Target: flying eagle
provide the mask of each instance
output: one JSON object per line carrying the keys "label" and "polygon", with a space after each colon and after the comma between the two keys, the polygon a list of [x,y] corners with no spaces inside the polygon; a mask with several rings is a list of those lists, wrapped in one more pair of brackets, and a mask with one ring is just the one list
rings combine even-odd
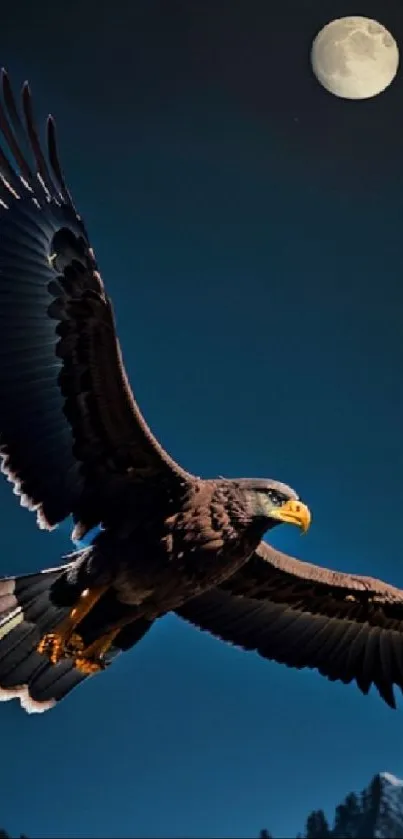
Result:
{"label": "flying eagle", "polygon": [[46,146],[42,146],[36,129],[29,86],[24,84],[18,111],[7,74],[3,71],[0,113],[0,451],[2,468],[23,505],[36,512],[39,527],[50,530],[71,515],[75,524],[73,539],[81,540],[98,526],[98,534],[89,545],[64,558],[64,564],[32,574],[0,579],[0,700],[18,698],[27,712],[47,711],[81,682],[109,666],[116,655],[138,643],[158,619],[171,612],[220,639],[294,668],[314,668],[330,679],[356,683],[365,695],[373,683],[385,701],[394,708],[393,684],[403,687],[403,592],[376,579],[345,574],[301,562],[270,547],[262,536],[283,521],[308,529],[311,512],[288,485],[269,479],[203,480],[183,470],[162,448],[143,418],[129,384],[116,335],[113,313],[83,221],[76,210],[59,165],[54,120],[48,117]]}

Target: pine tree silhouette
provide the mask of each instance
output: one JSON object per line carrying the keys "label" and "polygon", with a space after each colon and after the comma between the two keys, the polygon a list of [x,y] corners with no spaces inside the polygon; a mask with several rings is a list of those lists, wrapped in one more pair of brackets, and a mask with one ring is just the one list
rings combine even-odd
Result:
{"label": "pine tree silhouette", "polygon": [[323,810],[318,810],[311,812],[307,819],[305,834],[305,839],[330,839],[331,835],[332,835],[326,818]]}
{"label": "pine tree silhouette", "polygon": [[350,793],[346,798],[342,804],[336,807],[334,826],[332,834],[335,839],[351,839],[357,836],[357,830],[359,830],[362,813],[361,805],[358,796],[354,793]]}

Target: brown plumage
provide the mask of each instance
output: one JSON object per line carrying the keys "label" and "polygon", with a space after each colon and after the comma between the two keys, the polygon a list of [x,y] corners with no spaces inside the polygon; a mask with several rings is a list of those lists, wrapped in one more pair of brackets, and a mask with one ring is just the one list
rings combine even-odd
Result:
{"label": "brown plumage", "polygon": [[156,620],[170,611],[227,641],[293,667],[314,667],[330,679],[355,680],[365,694],[374,683],[385,701],[394,706],[393,683],[403,688],[403,592],[374,580],[328,571],[285,556],[261,541],[264,533],[283,521],[308,529],[311,514],[292,489],[273,480],[202,480],[184,471],[160,446],[139,411],[124,369],[112,311],[83,222],[76,211],[59,165],[53,119],[49,118],[46,154],[41,145],[34,122],[29,85],[23,86],[21,120],[7,75],[3,73],[3,100],[0,106],[0,293],[0,448],[3,470],[25,506],[36,511],[39,527],[50,529],[72,514],[75,524],[74,538],[81,539],[96,525],[102,528],[90,546],[68,556],[64,565],[35,574],[0,580],[0,699],[18,698],[28,711],[45,711],[90,675],[106,668],[116,654],[138,643]]}
{"label": "brown plumage", "polygon": [[385,701],[394,708],[393,683],[403,687],[403,663],[402,648],[403,626],[403,591],[373,578],[344,574],[299,561],[261,542],[247,563],[217,588],[181,606],[178,613],[190,622],[226,641],[257,652],[264,657],[297,668],[315,668],[330,679],[348,683],[354,680],[365,695],[374,682]]}

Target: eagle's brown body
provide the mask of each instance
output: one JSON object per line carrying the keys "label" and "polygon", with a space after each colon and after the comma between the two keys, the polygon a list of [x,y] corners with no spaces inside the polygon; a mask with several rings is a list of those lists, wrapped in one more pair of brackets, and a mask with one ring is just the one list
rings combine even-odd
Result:
{"label": "eagle's brown body", "polygon": [[22,88],[22,120],[5,73],[0,108],[0,449],[2,468],[24,505],[36,511],[39,526],[50,529],[72,514],[78,540],[100,525],[102,529],[91,545],[69,556],[65,565],[30,575],[0,579],[0,700],[17,697],[28,711],[45,711],[91,674],[103,670],[116,654],[138,643],[155,621],[169,611],[228,642],[289,666],[314,668],[332,680],[355,681],[365,694],[373,683],[387,703],[394,706],[393,684],[403,688],[403,592],[378,580],[334,572],[281,554],[262,541],[263,534],[282,521],[308,528],[310,513],[292,489],[273,480],[201,480],[182,469],[162,448],[146,424],[129,385],[117,339],[112,311],[83,222],[75,209],[59,165],[53,119],[48,122],[47,148],[44,153],[34,124],[29,87]]}
{"label": "eagle's brown body", "polygon": [[182,493],[177,499],[167,498],[166,507],[160,506],[156,515],[145,509],[140,517],[138,510],[127,524],[127,531],[124,535],[112,530],[106,532],[97,539],[95,551],[111,557],[118,545],[119,563],[107,565],[112,571],[110,584],[120,602],[138,607],[140,615],[154,618],[178,607],[186,600],[220,584],[235,573],[248,559],[261,540],[265,527],[262,522],[256,522],[246,505],[242,491],[229,482],[197,479],[190,483],[183,483]]}

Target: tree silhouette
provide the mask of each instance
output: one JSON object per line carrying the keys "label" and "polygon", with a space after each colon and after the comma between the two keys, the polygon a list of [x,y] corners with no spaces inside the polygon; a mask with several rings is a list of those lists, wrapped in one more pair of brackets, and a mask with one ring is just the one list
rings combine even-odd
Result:
{"label": "tree silhouette", "polygon": [[307,819],[305,835],[305,839],[330,839],[331,833],[328,822],[322,809],[310,813]]}
{"label": "tree silhouette", "polygon": [[362,809],[358,797],[355,793],[350,793],[346,798],[342,804],[336,807],[333,835],[336,839],[352,839],[356,837],[360,822],[362,813]]}

